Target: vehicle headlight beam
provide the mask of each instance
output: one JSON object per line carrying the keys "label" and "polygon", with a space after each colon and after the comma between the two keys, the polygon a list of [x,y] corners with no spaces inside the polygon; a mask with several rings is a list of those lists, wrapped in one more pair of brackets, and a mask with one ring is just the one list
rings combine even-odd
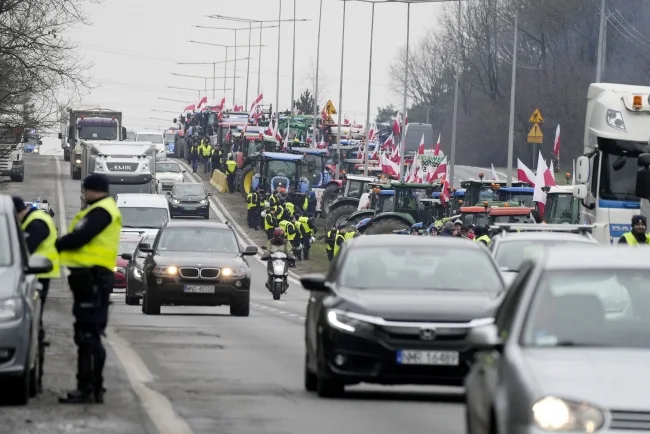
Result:
{"label": "vehicle headlight beam", "polygon": [[565,400],[554,396],[547,396],[537,401],[532,407],[535,424],[540,428],[546,431],[553,432],[571,432],[594,433],[604,425],[604,417],[603,412],[599,409],[586,403],[582,403]]}

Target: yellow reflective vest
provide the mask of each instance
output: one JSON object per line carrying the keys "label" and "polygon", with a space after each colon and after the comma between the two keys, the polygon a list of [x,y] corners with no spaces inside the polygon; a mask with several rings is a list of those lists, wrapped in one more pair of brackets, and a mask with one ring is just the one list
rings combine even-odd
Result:
{"label": "yellow reflective vest", "polygon": [[58,236],[56,226],[51,216],[43,210],[36,210],[31,212],[23,222],[21,226],[23,232],[34,220],[41,220],[46,224],[49,230],[49,236],[43,241],[39,245],[33,253],[47,258],[52,262],[53,268],[49,273],[38,274],[36,278],[45,279],[49,279],[60,278],[60,268],[59,255],[55,245]]}
{"label": "yellow reflective vest", "polygon": [[257,193],[253,192],[252,192],[247,195],[247,209],[251,210],[250,209],[258,207],[258,197]]}
{"label": "yellow reflective vest", "polygon": [[291,202],[286,202],[285,204],[285,208],[289,211],[290,215],[294,215],[295,211],[295,207],[293,203]]}
{"label": "yellow reflective vest", "polygon": [[[636,238],[632,232],[628,232],[624,234],[623,235],[623,236],[629,246],[638,246],[639,244]],[[650,244],[650,237],[646,236],[646,239],[645,244]]]}
{"label": "yellow reflective vest", "polygon": [[287,220],[283,220],[279,222],[279,227],[284,230],[286,236],[288,241],[292,241],[295,239],[297,231],[296,230],[295,225],[291,222]]}
{"label": "yellow reflective vest", "polygon": [[490,237],[487,235],[483,235],[479,237],[474,239],[475,242],[485,242],[486,245],[489,245],[491,241]]}
{"label": "yellow reflective vest", "polygon": [[[344,234],[338,233],[335,240],[334,247],[334,256],[338,256],[338,255],[343,244],[345,242],[353,238],[355,234],[355,232],[353,231],[349,231]],[[341,245],[339,245],[338,240],[341,239],[342,241]]]}
{"label": "yellow reflective vest", "polygon": [[232,160],[228,160],[226,163],[227,174],[231,174],[235,172],[237,167],[237,163],[236,162]]}
{"label": "yellow reflective vest", "polygon": [[269,212],[267,210],[267,213],[264,219],[264,230],[274,229],[276,227],[275,224],[275,219],[273,215]]}
{"label": "yellow reflective vest", "polygon": [[115,202],[112,197],[106,197],[88,206],[77,214],[69,226],[68,232],[73,232],[89,212],[97,208],[101,208],[107,211],[111,217],[111,222],[103,231],[93,238],[90,242],[78,249],[74,250],[60,252],[60,261],[61,265],[73,268],[90,268],[95,266],[99,266],[110,270],[114,269],[119,248],[119,241],[122,228],[122,216]]}
{"label": "yellow reflective vest", "polygon": [[310,236],[313,232],[309,225],[309,218],[304,216],[298,218],[298,222],[300,223],[302,227],[302,231],[306,236]]}

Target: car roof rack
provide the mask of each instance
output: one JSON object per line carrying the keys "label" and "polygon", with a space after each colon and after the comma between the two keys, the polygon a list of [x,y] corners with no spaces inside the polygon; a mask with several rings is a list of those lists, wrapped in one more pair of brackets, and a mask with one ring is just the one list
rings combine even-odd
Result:
{"label": "car roof rack", "polygon": [[540,224],[525,223],[521,224],[497,224],[490,226],[490,230],[499,231],[501,235],[505,235],[507,233],[523,231],[526,232],[553,232],[576,233],[584,235],[591,235],[594,226],[590,225],[553,224]]}

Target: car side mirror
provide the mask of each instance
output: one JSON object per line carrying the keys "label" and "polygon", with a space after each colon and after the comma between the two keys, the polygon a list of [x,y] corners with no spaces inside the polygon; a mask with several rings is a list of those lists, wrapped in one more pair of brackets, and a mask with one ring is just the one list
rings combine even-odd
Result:
{"label": "car side mirror", "polygon": [[142,252],[149,253],[153,252],[153,249],[152,249],[150,244],[146,243],[140,243],[138,247],[138,249]]}
{"label": "car side mirror", "polygon": [[573,191],[573,196],[578,199],[580,200],[584,200],[588,197],[589,193],[588,185],[584,184],[579,184],[574,186]]}
{"label": "car side mirror", "polygon": [[58,139],[62,139],[62,133],[58,133]]}
{"label": "car side mirror", "polygon": [[498,330],[496,325],[492,323],[493,324],[488,324],[477,326],[471,329],[468,335],[467,339],[474,347],[480,351],[500,351],[503,347],[503,340],[498,335]]}
{"label": "car side mirror", "polygon": [[133,255],[129,253],[123,253],[122,255],[121,253],[121,258],[125,260],[130,261],[133,259]]}
{"label": "car side mirror", "polygon": [[257,246],[247,246],[242,253],[243,256],[253,256],[257,254],[258,253],[258,249]]}
{"label": "car side mirror", "polygon": [[187,173],[187,171],[186,170],[182,170],[182,173]]}
{"label": "car side mirror", "polygon": [[121,135],[120,140],[123,141],[127,139],[127,131],[126,127],[121,127]]}
{"label": "car side mirror", "polygon": [[53,270],[53,265],[51,261],[47,258],[43,256],[37,255],[32,255],[29,259],[27,269],[26,267],[25,273],[29,275],[48,273]]}
{"label": "car side mirror", "polygon": [[319,273],[317,274],[311,274],[303,276],[300,280],[302,285],[306,290],[318,292],[327,292],[330,288],[326,281],[325,275]]}

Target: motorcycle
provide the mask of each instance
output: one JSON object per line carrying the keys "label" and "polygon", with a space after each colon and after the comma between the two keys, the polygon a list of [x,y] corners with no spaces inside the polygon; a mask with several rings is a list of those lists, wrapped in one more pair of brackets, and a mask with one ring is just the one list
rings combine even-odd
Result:
{"label": "motorcycle", "polygon": [[264,245],[261,249],[265,251],[260,260],[267,261],[267,269],[268,279],[266,283],[266,286],[273,295],[273,300],[280,300],[282,294],[286,293],[289,285],[288,282],[288,271],[290,257],[283,252],[270,252]]}

